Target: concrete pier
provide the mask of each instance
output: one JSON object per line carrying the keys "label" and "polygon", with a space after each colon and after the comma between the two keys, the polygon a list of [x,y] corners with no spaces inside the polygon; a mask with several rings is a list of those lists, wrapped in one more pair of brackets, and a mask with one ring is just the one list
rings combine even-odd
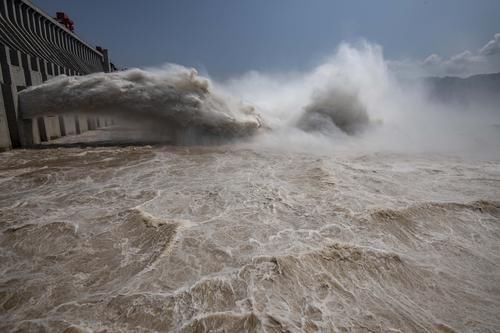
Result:
{"label": "concrete pier", "polygon": [[92,47],[64,26],[35,6],[29,0],[0,0],[0,83],[1,87],[0,98],[0,150],[21,147],[48,141],[62,136],[79,134],[91,129],[105,126],[106,120],[93,117],[91,118],[73,115],[58,115],[58,110],[54,110],[54,115],[25,120],[18,106],[18,92],[30,86],[40,84],[49,79],[61,74],[72,75],[83,75],[98,72],[108,72],[111,68],[107,50],[100,47],[96,48]]}

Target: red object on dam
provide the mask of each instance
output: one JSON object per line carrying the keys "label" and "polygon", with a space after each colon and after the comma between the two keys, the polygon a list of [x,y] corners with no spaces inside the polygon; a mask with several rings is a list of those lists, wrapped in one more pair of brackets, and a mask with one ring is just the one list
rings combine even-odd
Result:
{"label": "red object on dam", "polygon": [[74,22],[68,17],[66,13],[62,12],[57,12],[56,15],[56,20],[63,25],[69,30],[72,32],[74,31]]}

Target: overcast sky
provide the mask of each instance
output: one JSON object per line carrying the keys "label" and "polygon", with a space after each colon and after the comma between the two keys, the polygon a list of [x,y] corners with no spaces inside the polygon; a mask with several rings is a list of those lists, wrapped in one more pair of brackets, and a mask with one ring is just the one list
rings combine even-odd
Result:
{"label": "overcast sky", "polygon": [[500,35],[495,36],[500,30],[500,0],[394,0],[379,1],[287,0],[149,0],[145,1],[129,0],[32,0],[42,9],[53,16],[56,11],[64,11],[75,21],[76,31],[85,40],[108,48],[113,61],[120,67],[140,67],[155,66],[170,62],[196,67],[216,77],[225,77],[251,70],[268,71],[304,70],[311,67],[333,52],[341,41],[354,42],[362,38],[383,46],[385,57],[395,61],[396,67],[408,70],[420,65],[438,74],[473,74],[477,72],[500,71]]}

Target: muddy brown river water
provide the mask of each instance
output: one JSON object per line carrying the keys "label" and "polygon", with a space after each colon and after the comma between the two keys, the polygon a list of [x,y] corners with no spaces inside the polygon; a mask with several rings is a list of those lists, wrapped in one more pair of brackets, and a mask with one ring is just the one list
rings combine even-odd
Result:
{"label": "muddy brown river water", "polygon": [[235,145],[213,147],[181,147],[159,146],[42,149],[12,151],[0,154],[0,332],[499,332],[500,328],[500,165],[498,160],[475,160],[435,154],[360,153],[312,154],[256,149]]}

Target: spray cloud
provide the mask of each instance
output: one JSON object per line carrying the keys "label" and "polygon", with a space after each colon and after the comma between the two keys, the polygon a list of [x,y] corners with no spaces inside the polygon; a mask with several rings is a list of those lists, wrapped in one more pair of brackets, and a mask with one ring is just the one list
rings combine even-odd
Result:
{"label": "spray cloud", "polygon": [[370,150],[472,152],[497,152],[496,146],[500,139],[498,127],[500,112],[485,112],[475,105],[464,108],[434,103],[428,96],[424,81],[403,82],[389,69],[380,46],[361,41],[356,47],[346,43],[341,44],[335,54],[308,72],[270,75],[253,71],[239,77],[217,83],[199,75],[196,71],[175,65],[147,71],[135,69],[122,72],[75,77],[62,76],[51,80],[42,85],[25,90],[20,95],[22,112],[29,117],[47,114],[64,107],[67,112],[75,112],[107,114],[134,121],[142,126],[179,137],[188,133],[196,137],[208,135],[223,138],[253,136],[252,143],[281,149],[328,150],[340,148]]}
{"label": "spray cloud", "polygon": [[134,69],[121,72],[107,73],[100,73],[84,76],[59,76],[39,86],[31,87],[20,94],[21,107],[24,118],[52,114],[62,109],[66,112],[113,116],[140,124],[147,131],[153,130],[166,133],[176,137],[188,133],[203,136],[211,136],[234,137],[250,135],[261,126],[261,121],[252,106],[246,106],[227,96],[222,95],[212,87],[209,80],[198,75],[195,70],[175,65],[169,65],[153,71]]}

